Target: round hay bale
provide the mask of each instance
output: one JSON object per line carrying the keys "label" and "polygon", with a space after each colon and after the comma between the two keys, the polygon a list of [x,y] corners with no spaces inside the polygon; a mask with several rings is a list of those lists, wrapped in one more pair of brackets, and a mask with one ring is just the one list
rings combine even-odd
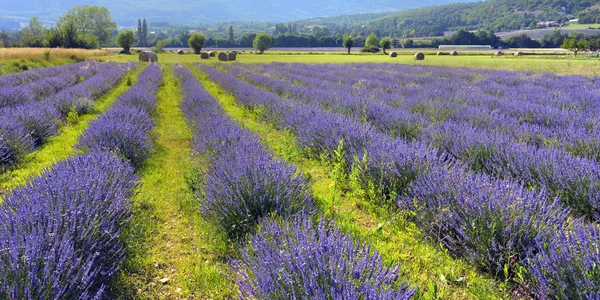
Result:
{"label": "round hay bale", "polygon": [[449,54],[453,56],[457,56],[458,54],[458,52],[457,51],[453,51]]}
{"label": "round hay bale", "polygon": [[218,55],[218,60],[221,61],[228,61],[228,55],[224,52],[220,52]]}
{"label": "round hay bale", "polygon": [[177,49],[177,53],[180,55],[181,55],[185,54],[184,50],[180,50],[182,49],[178,50]]}
{"label": "round hay bale", "polygon": [[208,51],[209,56],[212,57],[216,57],[216,52],[214,51]]}
{"label": "round hay bale", "polygon": [[414,59],[417,60],[423,60],[425,59],[425,55],[422,53],[417,53],[414,55]]}
{"label": "round hay bale", "polygon": [[142,62],[158,62],[158,57],[156,53],[148,51],[144,51],[139,54],[139,61]]}
{"label": "round hay bale", "polygon": [[518,51],[514,53],[514,56],[522,56],[525,54],[522,52]]}
{"label": "round hay bale", "polygon": [[200,58],[203,59],[209,59],[210,56],[209,55],[207,52],[203,52],[200,54]]}
{"label": "round hay bale", "polygon": [[504,56],[504,53],[502,51],[498,51],[493,55],[498,56]]}
{"label": "round hay bale", "polygon": [[234,52],[231,52],[227,54],[227,60],[230,61],[235,61],[237,56],[238,55]]}
{"label": "round hay bale", "polygon": [[229,52],[232,53],[236,55],[238,54],[237,51],[234,50]]}
{"label": "round hay bale", "polygon": [[397,52],[393,51],[394,52],[390,52],[389,56],[393,58],[396,58],[398,56]]}

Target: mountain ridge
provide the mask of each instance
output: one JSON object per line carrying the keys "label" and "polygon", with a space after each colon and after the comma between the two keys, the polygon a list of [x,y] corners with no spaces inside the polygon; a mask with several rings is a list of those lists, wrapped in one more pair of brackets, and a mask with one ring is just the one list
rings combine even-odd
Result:
{"label": "mountain ridge", "polygon": [[[221,1],[217,0],[188,1],[182,0],[172,0],[168,2],[156,0],[150,0],[143,2],[128,0],[80,0],[76,1],[60,0],[47,1],[41,0],[4,0],[0,10],[0,18],[9,16],[11,17],[28,18],[36,16],[45,21],[55,21],[71,7],[78,5],[98,5],[108,8],[113,18],[120,26],[131,26],[135,24],[138,18],[144,18],[152,22],[166,22],[178,25],[188,25],[224,22],[285,22],[294,20],[353,14],[400,11],[423,7],[461,2],[454,0],[409,0],[400,2],[391,0],[362,1],[356,0],[306,0],[301,2],[289,0],[278,1],[274,0],[260,1],[260,5],[256,5],[256,1],[240,0]],[[461,0],[469,2],[477,0]]]}

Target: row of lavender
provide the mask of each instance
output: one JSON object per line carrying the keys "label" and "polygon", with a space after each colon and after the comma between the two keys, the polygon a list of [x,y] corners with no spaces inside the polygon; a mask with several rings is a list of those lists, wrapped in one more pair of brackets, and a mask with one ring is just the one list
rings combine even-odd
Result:
{"label": "row of lavender", "polygon": [[180,80],[184,97],[182,108],[194,133],[193,149],[207,160],[208,166],[204,171],[191,178],[192,187],[201,202],[201,213],[209,220],[216,219],[232,239],[244,239],[248,234],[248,247],[241,248],[241,261],[233,263],[240,275],[239,286],[243,297],[255,298],[306,299],[409,299],[415,292],[403,285],[394,289],[400,267],[392,268],[384,267],[378,253],[371,254],[369,247],[361,245],[322,218],[317,223],[312,215],[316,210],[308,180],[301,175],[296,175],[296,168],[276,158],[266,150],[258,137],[241,128],[224,114],[215,98],[209,95],[191,73],[183,67],[177,67],[175,71]]}
{"label": "row of lavender", "polygon": [[[322,88],[333,90],[354,90],[355,94],[376,98],[410,111],[417,104],[424,104],[445,109],[448,118],[460,120],[465,117],[473,122],[493,111],[497,111],[488,121],[494,122],[499,116],[506,120],[505,125],[507,130],[515,131],[540,130],[545,133],[554,127],[575,132],[590,121],[596,119],[599,111],[597,106],[599,83],[596,78],[587,78],[580,76],[558,76],[554,74],[543,74],[490,70],[482,71],[429,67],[386,66],[384,71],[372,64],[361,65],[305,66],[280,64],[270,70],[271,74],[284,70],[291,76],[296,76],[301,83],[310,80],[310,84],[320,84]],[[441,109],[424,116],[435,120],[443,118]],[[527,128],[519,128],[519,121],[535,127]],[[265,65],[249,67],[266,71]],[[564,132],[557,133],[547,132],[551,135],[559,135]],[[448,106],[440,106],[442,101]],[[476,125],[485,127],[485,123]]]}
{"label": "row of lavender", "polygon": [[355,119],[324,111],[317,107],[280,97],[246,83],[233,76],[209,67],[202,67],[209,77],[234,95],[240,105],[250,108],[257,108],[265,120],[282,129],[287,128],[293,132],[301,146],[322,157],[331,156],[342,140],[352,170],[365,189],[371,191],[381,199],[388,199],[415,212],[416,222],[424,233],[443,245],[455,256],[464,258],[479,268],[500,278],[511,279],[519,277],[525,278],[524,284],[536,297],[583,298],[600,293],[600,282],[596,266],[600,259],[598,247],[594,246],[600,241],[596,225],[587,225],[580,220],[568,222],[569,210],[562,207],[559,201],[552,201],[543,190],[538,191],[526,188],[520,183],[507,179],[498,179],[482,174],[474,174],[461,164],[420,142],[409,143],[378,132],[366,124],[361,124]]}
{"label": "row of lavender", "polygon": [[[124,135],[118,130],[99,138],[96,128],[109,127],[116,123],[126,123],[130,126],[136,126],[135,122],[143,123],[138,129],[146,129],[150,121],[148,116],[143,117],[139,113],[135,118],[123,113],[127,107],[130,113],[137,113],[137,102],[143,102],[152,105],[156,100],[154,95],[162,78],[158,66],[150,66],[140,76],[138,84],[117,99],[114,108],[93,124],[80,140],[80,147],[90,151],[57,164],[23,187],[18,188],[6,197],[0,207],[0,299],[101,299],[105,293],[106,285],[117,270],[124,257],[124,248],[120,235],[131,214],[131,204],[129,199],[137,185],[138,177],[130,161],[119,158],[129,156],[122,153],[122,148],[132,148],[126,143],[117,144],[111,142],[113,136]],[[129,141],[133,144],[141,144],[137,141]]]}
{"label": "row of lavender", "polygon": [[55,76],[74,66],[79,65],[78,63],[75,64],[58,66],[36,69],[25,71],[26,72],[17,73],[0,77],[0,87],[11,86],[16,86],[29,83],[45,78]]}
{"label": "row of lavender", "polygon": [[24,103],[42,99],[54,94],[63,89],[86,79],[100,71],[101,68],[110,68],[116,66],[116,63],[100,64],[94,61],[85,62],[68,65],[61,67],[61,72],[48,77],[41,78],[25,84],[19,85],[0,86],[0,108],[17,106]]}
{"label": "row of lavender", "polygon": [[154,123],[150,117],[156,113],[157,104],[155,95],[158,91],[158,87],[162,82],[162,73],[158,64],[151,64],[141,73],[135,86],[130,89],[115,101],[110,110],[89,125],[87,132],[80,138],[78,148],[87,151],[109,151],[118,156],[127,159],[137,170],[143,163],[151,154],[152,144],[149,131],[154,127]]}
{"label": "row of lavender", "polygon": [[[57,134],[60,122],[64,121],[70,113],[84,114],[92,111],[95,99],[113,87],[127,72],[138,64],[133,63],[123,64],[109,63],[101,65],[91,62],[76,65],[55,76],[38,80],[31,83],[13,87],[0,87],[0,89],[18,89],[21,95],[27,95],[12,105],[0,108],[0,170],[3,170],[15,164],[27,154],[35,150],[51,137]],[[45,86],[48,81],[60,83],[55,85]],[[44,90],[43,94],[36,92],[40,87]]]}
{"label": "row of lavender", "polygon": [[465,69],[456,69],[425,67],[405,67],[391,66],[382,72],[372,65],[332,66],[304,66],[279,64],[272,68],[262,65],[246,67],[256,72],[266,74],[305,86],[318,87],[304,97],[319,93],[322,99],[351,99],[350,102],[375,102],[399,109],[413,117],[404,121],[418,127],[444,121],[459,123],[465,122],[475,128],[497,131],[510,139],[544,147],[554,145],[579,154],[596,157],[598,148],[598,105],[600,85],[596,79],[573,76],[563,77],[551,74],[534,74],[503,71],[476,71]]}
{"label": "row of lavender", "polygon": [[[269,71],[262,66],[256,71],[272,73],[273,77],[258,75],[239,68],[229,67],[228,70],[235,75],[280,95],[342,115],[351,117],[373,126],[376,130],[394,137],[398,136],[408,141],[417,139],[450,154],[453,158],[469,165],[473,170],[504,178],[512,178],[544,189],[553,197],[559,197],[562,201],[573,209],[575,214],[593,219],[600,217],[600,188],[596,183],[600,181],[600,164],[593,159],[575,156],[558,147],[546,148],[520,142],[513,137],[519,135],[514,132],[508,134],[509,128],[532,128],[531,124],[511,125],[502,112],[496,113],[499,118],[492,122],[474,122],[495,114],[487,110],[469,109],[479,104],[478,97],[462,95],[463,106],[450,109],[452,98],[457,104],[459,95],[448,93],[448,102],[442,102],[443,95],[435,92],[435,87],[445,85],[430,76],[432,83],[418,82],[418,87],[425,91],[431,86],[434,90],[433,95],[423,91],[409,102],[416,101],[411,108],[439,99],[440,109],[457,112],[445,120],[432,120],[421,114],[386,103],[380,99],[399,99],[392,95],[379,95],[374,98],[366,94],[382,92],[380,89],[370,86],[356,92],[356,87],[349,87],[326,81],[320,78],[328,67],[306,66],[315,69],[311,76],[299,76],[286,66]],[[409,85],[416,83],[414,79],[402,83]],[[480,123],[487,124],[487,128],[476,127]],[[465,71],[459,78],[465,77],[470,74]],[[585,102],[574,98],[574,103]],[[300,82],[307,85],[298,85],[293,82]],[[591,83],[577,77],[580,81]],[[593,102],[594,98],[585,100]],[[561,103],[566,106],[564,98]],[[454,90],[459,85],[454,84]]]}

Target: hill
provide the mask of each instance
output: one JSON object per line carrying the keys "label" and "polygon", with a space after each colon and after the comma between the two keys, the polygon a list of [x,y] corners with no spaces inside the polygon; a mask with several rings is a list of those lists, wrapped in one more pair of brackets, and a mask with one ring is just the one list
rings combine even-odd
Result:
{"label": "hill", "polygon": [[598,14],[600,18],[600,10],[595,9],[595,5],[599,5],[599,0],[490,0],[483,2],[454,4],[436,7],[431,7],[389,14],[370,21],[367,25],[361,24],[355,24],[355,30],[364,32],[375,31],[382,35],[400,35],[406,37],[443,35],[443,32],[461,29],[476,30],[484,29],[498,31],[507,31],[541,27],[536,23],[546,21],[554,21],[558,23],[564,23],[573,18],[577,18],[581,15]]}
{"label": "hill", "polygon": [[152,22],[167,22],[172,24],[187,25],[204,23],[229,22],[255,22],[259,21],[282,22],[293,20],[352,14],[365,13],[398,11],[436,5],[444,5],[457,2],[457,0],[409,0],[400,2],[391,0],[362,1],[356,0],[310,0],[300,1],[284,0],[280,1],[272,0],[260,1],[259,6],[256,1],[244,0],[210,0],[188,1],[182,0],[160,1],[156,0],[143,2],[130,0],[33,0],[3,0],[0,9],[0,17],[30,18],[35,15],[45,21],[51,21],[55,20],[72,6],[81,5],[100,5],[108,8],[113,18],[119,25],[126,26],[134,25],[138,18],[145,18]]}

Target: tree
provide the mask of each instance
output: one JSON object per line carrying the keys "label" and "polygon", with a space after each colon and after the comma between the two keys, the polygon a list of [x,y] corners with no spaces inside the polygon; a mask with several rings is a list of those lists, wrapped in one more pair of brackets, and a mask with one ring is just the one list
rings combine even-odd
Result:
{"label": "tree", "polygon": [[584,39],[577,40],[576,38],[568,38],[563,41],[563,43],[560,47],[564,49],[567,49],[574,52],[574,55],[577,56],[578,52],[582,50],[586,50],[588,45],[587,41]]}
{"label": "tree", "polygon": [[194,49],[195,54],[200,54],[201,52],[202,47],[205,45],[206,41],[206,37],[203,35],[199,33],[193,33],[190,37],[188,41],[188,44],[190,48]]}
{"label": "tree", "polygon": [[88,49],[93,48],[97,48],[99,44],[98,38],[94,35],[90,33],[82,33],[78,28],[74,16],[68,16],[62,19],[62,23],[57,25],[56,27],[49,30],[47,37],[47,42],[50,47],[77,48],[84,48]]}
{"label": "tree", "polygon": [[460,30],[451,36],[451,40],[454,45],[473,45],[477,44],[477,40],[478,40],[475,34],[462,29],[460,29]]}
{"label": "tree", "polygon": [[519,34],[521,35],[511,36],[506,39],[506,43],[512,48],[539,48],[540,46],[539,42],[531,39],[530,37],[525,34]]}
{"label": "tree", "polygon": [[408,40],[404,40],[402,44],[403,48],[413,48],[414,46],[414,41],[411,39],[406,39]]}
{"label": "tree", "polygon": [[261,55],[266,50],[270,48],[272,41],[272,40],[271,36],[265,33],[259,33],[261,34],[257,34],[253,42],[253,46],[256,50],[260,51]]}
{"label": "tree", "polygon": [[110,13],[107,8],[96,6],[77,6],[71,8],[67,13],[59,18],[58,24],[64,23],[68,18],[72,18],[75,26],[80,33],[85,34],[93,34],[97,39],[100,46],[111,41],[112,33],[116,28],[116,23],[112,21]]}
{"label": "tree", "polygon": [[254,33],[244,33],[240,38],[238,44],[241,47],[253,47],[253,42],[256,36],[256,34]]}
{"label": "tree", "polygon": [[0,32],[0,47],[11,47],[12,45],[11,39],[11,35],[7,32],[3,30],[1,31]]}
{"label": "tree", "polygon": [[348,54],[350,54],[351,50],[351,49],[354,45],[354,38],[351,36],[344,36],[343,39],[343,47],[348,49]]}
{"label": "tree", "polygon": [[163,39],[158,39],[154,47],[152,47],[152,50],[157,53],[161,53],[164,52],[165,41],[161,40]]}
{"label": "tree", "polygon": [[21,32],[22,36],[21,35],[21,40],[24,46],[29,47],[42,47],[46,45],[46,30],[43,26],[42,22],[36,17],[32,17],[30,21],[29,26]]}
{"label": "tree", "polygon": [[234,30],[233,26],[230,26],[229,29],[229,35],[228,42],[232,44],[233,45],[235,41],[234,36]]}
{"label": "tree", "polygon": [[385,37],[381,39],[379,43],[382,48],[384,54],[388,54],[386,52],[386,50],[391,48],[391,39],[387,37]]}
{"label": "tree", "polygon": [[133,31],[129,30],[123,30],[118,33],[117,40],[118,45],[123,48],[125,52],[129,52],[131,47],[135,44],[135,35]]}
{"label": "tree", "polygon": [[563,34],[558,30],[554,30],[552,33],[544,35],[539,41],[541,45],[542,48],[555,48],[560,47],[563,43],[565,38],[569,37],[568,36],[567,34]]}
{"label": "tree", "polygon": [[184,30],[179,34],[178,38],[180,42],[181,46],[185,47],[185,46],[188,42],[191,35],[188,30]]}
{"label": "tree", "polygon": [[143,46],[147,46],[148,44],[148,28],[147,23],[145,18],[143,19],[142,28],[142,39],[141,41]]}
{"label": "tree", "polygon": [[370,48],[377,47],[379,44],[379,40],[376,34],[375,33],[371,33],[366,39],[365,43],[365,47],[372,47]]}
{"label": "tree", "polygon": [[589,41],[588,46],[589,50],[595,52],[599,52],[600,50],[600,38],[596,38]]}
{"label": "tree", "polygon": [[141,19],[138,19],[138,22],[136,36],[138,45],[142,46],[142,44],[143,32]]}

